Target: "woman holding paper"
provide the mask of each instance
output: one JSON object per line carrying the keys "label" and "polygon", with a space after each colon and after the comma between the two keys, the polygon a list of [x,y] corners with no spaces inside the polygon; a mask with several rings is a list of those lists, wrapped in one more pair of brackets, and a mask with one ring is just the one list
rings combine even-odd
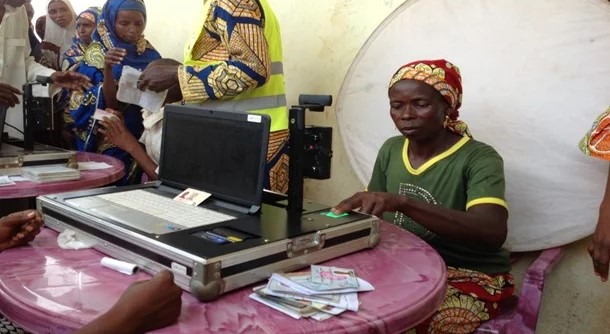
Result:
{"label": "woman holding paper", "polygon": [[142,118],[139,105],[125,104],[118,102],[116,98],[117,84],[121,77],[125,65],[141,71],[153,60],[161,58],[161,56],[143,36],[146,23],[146,10],[143,0],[108,0],[105,4],[99,17],[97,27],[93,34],[91,43],[87,49],[84,62],[77,71],[90,77],[94,86],[83,94],[76,92],[72,94],[70,104],[70,113],[75,122],[76,144],[78,150],[96,152],[117,157],[124,162],[126,170],[125,177],[118,183],[123,184],[139,183],[141,175],[141,171],[138,165],[129,154],[98,133],[98,119],[94,116],[96,109],[104,110],[108,108],[116,110],[116,115],[123,120],[127,129],[133,136],[138,137],[142,134],[143,129]]}
{"label": "woman holding paper", "polygon": [[[112,144],[130,154],[145,173],[148,180],[157,180],[158,177],[157,172],[161,149],[161,142],[163,122],[163,108],[154,110],[142,109],[142,113],[144,130],[139,140],[127,129],[123,120],[117,117],[107,117],[100,121],[101,126],[99,130]],[[180,101],[182,97],[179,85],[173,85],[168,89],[164,104],[176,102]],[[176,60],[164,58],[152,61],[147,68],[153,69],[180,64]],[[110,110],[115,114],[118,112]]]}

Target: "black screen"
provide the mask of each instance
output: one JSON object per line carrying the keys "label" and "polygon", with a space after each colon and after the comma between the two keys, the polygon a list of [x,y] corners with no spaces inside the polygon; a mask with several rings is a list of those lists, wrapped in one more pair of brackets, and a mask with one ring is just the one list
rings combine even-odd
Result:
{"label": "black screen", "polygon": [[264,168],[266,157],[269,129],[269,117],[265,115],[249,115],[245,113],[210,111],[196,106],[166,106],[165,111],[163,137],[160,166],[160,178],[165,183],[184,188],[190,187],[211,193],[217,198],[229,200],[246,205],[260,205],[262,194]]}

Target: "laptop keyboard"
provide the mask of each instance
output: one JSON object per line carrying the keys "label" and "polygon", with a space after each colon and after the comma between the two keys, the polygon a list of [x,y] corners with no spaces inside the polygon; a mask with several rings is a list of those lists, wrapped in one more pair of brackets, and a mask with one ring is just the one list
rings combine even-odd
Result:
{"label": "laptop keyboard", "polygon": [[224,221],[236,218],[230,215],[176,201],[170,198],[139,189],[141,190],[135,190],[98,195],[98,197],[123,206],[152,215],[158,218],[166,220],[176,224],[188,227],[195,227]]}

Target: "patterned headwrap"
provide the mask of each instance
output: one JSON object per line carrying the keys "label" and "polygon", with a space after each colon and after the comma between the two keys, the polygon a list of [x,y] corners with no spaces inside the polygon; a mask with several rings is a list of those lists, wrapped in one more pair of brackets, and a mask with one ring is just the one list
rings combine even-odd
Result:
{"label": "patterned headwrap", "polygon": [[453,111],[449,116],[445,125],[447,129],[457,134],[462,135],[472,136],[466,124],[458,119],[462,98],[462,86],[459,68],[448,61],[443,59],[436,60],[420,60],[403,65],[392,77],[389,84],[390,89],[396,82],[403,80],[419,80],[431,86],[439,92],[451,107]]}
{"label": "patterned headwrap", "polygon": [[[92,23],[96,24],[97,20],[98,17],[102,10],[98,7],[89,7],[89,8],[79,14],[77,20],[82,18],[92,22]],[[77,24],[77,30],[78,28],[78,22]]]}
{"label": "patterned headwrap", "polygon": [[606,111],[597,117],[588,133],[582,139],[579,144],[580,149],[586,154],[595,157],[607,160],[610,160],[610,106]]}
{"label": "patterned headwrap", "polygon": [[124,0],[119,6],[119,10],[130,10],[137,11],[143,14],[146,20],[146,8],[144,3],[143,0]]}
{"label": "patterned headwrap", "polygon": [[147,46],[146,41],[142,35],[136,46],[127,42],[121,40],[116,33],[115,28],[116,19],[120,10],[134,10],[142,13],[146,21],[146,9],[143,0],[108,0],[104,5],[98,21],[98,27],[93,35],[93,40],[101,40],[103,43],[105,48],[109,49],[114,47],[126,49],[127,53],[126,60],[137,58],[137,56],[142,54]]}
{"label": "patterned headwrap", "polygon": [[[62,70],[75,70],[80,64],[84,58],[85,54],[88,44],[85,44],[77,35],[73,39],[72,47],[66,51],[63,55],[62,60]],[[77,22],[77,29],[79,28],[78,23],[78,19],[83,18],[90,21],[95,25],[98,17],[102,10],[98,7],[90,7],[78,15]]]}

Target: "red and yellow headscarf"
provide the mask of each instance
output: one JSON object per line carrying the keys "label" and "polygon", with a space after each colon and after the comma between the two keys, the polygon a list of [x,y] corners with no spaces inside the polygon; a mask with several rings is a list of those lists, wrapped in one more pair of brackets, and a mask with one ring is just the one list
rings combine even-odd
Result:
{"label": "red and yellow headscarf", "polygon": [[459,68],[448,61],[443,59],[437,60],[420,60],[403,65],[392,77],[389,84],[390,89],[396,82],[403,80],[419,80],[431,86],[440,93],[451,107],[453,111],[448,117],[446,124],[447,129],[459,135],[466,135],[472,137],[466,124],[458,119],[462,98],[462,86]]}
{"label": "red and yellow headscarf", "polygon": [[599,116],[594,122],[591,129],[589,131],[581,141],[579,147],[585,154],[610,161],[610,106],[606,111]]}

